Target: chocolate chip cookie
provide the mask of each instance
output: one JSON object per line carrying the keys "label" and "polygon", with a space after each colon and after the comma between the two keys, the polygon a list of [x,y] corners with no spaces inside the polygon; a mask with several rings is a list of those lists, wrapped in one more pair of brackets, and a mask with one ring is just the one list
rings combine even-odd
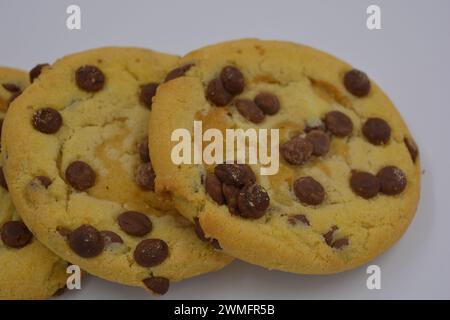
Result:
{"label": "chocolate chip cookie", "polygon": [[[4,176],[0,159],[0,264],[1,268],[0,275],[0,299],[45,299],[50,297],[66,285],[66,263],[37,241],[18,215],[8,193],[8,186]],[[11,102],[20,95],[29,84],[28,73],[15,69],[0,67],[0,134],[2,128],[4,116]]]}
{"label": "chocolate chip cookie", "polygon": [[[213,239],[230,255],[268,268],[307,274],[327,274],[351,269],[367,262],[382,253],[400,238],[413,218],[419,198],[420,180],[420,165],[417,147],[405,123],[389,99],[366,73],[324,52],[294,43],[246,39],[209,46],[187,54],[178,63],[179,67],[190,66],[184,77],[174,79],[160,86],[153,102],[150,127],[159,126],[158,135],[148,138],[156,179],[156,190],[172,196],[179,211],[193,222],[207,239]],[[170,155],[179,141],[170,141],[175,129],[184,128],[194,137],[193,121],[202,121],[203,132],[211,128],[218,129],[226,137],[226,129],[278,129],[280,143],[270,151],[278,150],[280,162],[276,174],[262,176],[261,165],[236,162],[216,163],[174,164]]]}
{"label": "chocolate chip cookie", "polygon": [[[63,58],[52,65],[17,99],[4,124],[3,133],[5,172],[10,192],[27,224],[41,241],[59,255],[90,273],[112,281],[146,288],[156,294],[165,294],[171,281],[176,281],[218,269],[226,265],[231,259],[209,243],[198,239],[193,225],[175,211],[169,200],[154,193],[155,176],[147,146],[148,120],[156,88],[175,67],[178,57],[137,48],[102,48],[76,54]],[[152,134],[158,134],[157,126]]]}

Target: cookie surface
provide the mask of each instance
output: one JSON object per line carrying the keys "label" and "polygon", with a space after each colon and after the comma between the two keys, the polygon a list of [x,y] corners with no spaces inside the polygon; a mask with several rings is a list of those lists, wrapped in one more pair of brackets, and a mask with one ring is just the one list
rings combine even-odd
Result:
{"label": "cookie surface", "polygon": [[[66,263],[37,241],[20,219],[7,191],[7,185],[2,172],[0,172],[0,263],[1,267],[0,278],[0,299],[45,299],[54,295],[59,289],[64,287],[66,282]],[[0,128],[3,123],[3,119],[9,104],[29,85],[28,74],[22,71],[10,68],[0,67]]]}
{"label": "cookie surface", "polygon": [[157,86],[175,65],[178,57],[136,48],[102,48],[72,55],[59,60],[38,78],[14,103],[4,123],[3,140],[5,148],[5,171],[13,199],[19,204],[24,219],[39,239],[59,255],[90,273],[112,281],[144,287],[156,294],[164,294],[168,289],[170,281],[176,281],[218,269],[226,265],[231,259],[198,238],[192,225],[184,218],[176,213],[168,200],[153,193],[154,174],[149,157],[146,139],[152,97]]}
{"label": "cookie surface", "polygon": [[[335,273],[353,268],[369,261],[387,249],[400,238],[413,218],[418,203],[420,187],[420,166],[416,147],[406,125],[392,103],[376,84],[362,72],[327,54],[305,46],[284,42],[247,39],[218,44],[200,49],[184,56],[178,64],[191,66],[184,76],[162,85],[154,99],[150,126],[160,125],[159,136],[149,138],[150,152],[156,152],[153,160],[157,191],[171,194],[179,211],[200,227],[208,238],[216,239],[225,252],[240,259],[269,268],[298,273],[315,274]],[[279,171],[274,175],[260,175],[261,165],[214,164],[174,164],[170,155],[179,141],[170,141],[174,129],[186,129],[194,137],[193,121],[202,121],[203,134],[208,128],[219,129],[225,137],[226,128],[259,129],[279,129]]]}

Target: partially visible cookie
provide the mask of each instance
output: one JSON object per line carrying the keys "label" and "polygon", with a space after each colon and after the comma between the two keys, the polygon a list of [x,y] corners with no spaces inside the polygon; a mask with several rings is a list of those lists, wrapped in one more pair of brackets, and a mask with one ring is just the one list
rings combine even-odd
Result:
{"label": "partially visible cookie", "polygon": [[[420,186],[420,164],[417,148],[405,123],[387,96],[366,74],[326,53],[304,46],[286,42],[246,39],[209,46],[188,54],[179,61],[179,66],[190,66],[184,77],[170,81],[160,87],[153,101],[150,127],[159,126],[159,136],[150,136],[149,144],[156,176],[156,190],[171,194],[179,211],[202,229],[206,237],[216,239],[227,254],[271,269],[310,274],[323,274],[344,271],[365,263],[382,253],[400,238],[413,218],[419,198]],[[175,164],[171,158],[172,152],[179,141],[170,141],[175,129],[186,129],[194,136],[193,121],[202,121],[203,134],[209,128],[219,129],[226,140],[225,129],[279,129],[280,170],[274,175],[260,175],[261,165],[215,164]]]}
{"label": "partially visible cookie", "polygon": [[[10,198],[5,178],[1,169],[0,172],[0,287],[0,299],[45,299],[54,295],[59,289],[64,287],[66,282],[66,263],[41,244],[32,234],[20,219]],[[2,127],[4,115],[9,105],[28,85],[28,74],[19,70],[4,67],[0,67],[0,133]]]}
{"label": "partially visible cookie", "polygon": [[[154,193],[155,174],[151,164],[147,141],[149,116],[152,105],[152,98],[158,86],[175,66],[179,57],[143,49],[131,48],[102,48],[74,54],[61,59],[46,70],[14,103],[4,123],[3,143],[5,148],[5,171],[11,194],[29,227],[43,243],[59,255],[90,273],[112,281],[146,288],[156,294],[165,294],[169,287],[169,283],[219,269],[232,260],[211,244],[199,239],[193,226],[175,211],[169,200]],[[157,125],[150,134],[158,135]]]}

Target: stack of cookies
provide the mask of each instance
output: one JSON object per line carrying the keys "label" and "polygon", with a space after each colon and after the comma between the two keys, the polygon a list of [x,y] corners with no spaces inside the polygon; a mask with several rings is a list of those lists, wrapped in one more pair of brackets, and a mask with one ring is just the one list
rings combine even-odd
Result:
{"label": "stack of cookies", "polygon": [[[88,273],[127,285],[140,286],[157,295],[166,294],[170,283],[223,268],[236,258],[267,268],[302,274],[326,274],[344,271],[366,263],[386,250],[402,236],[414,216],[420,193],[420,166],[417,147],[403,120],[389,99],[366,74],[327,54],[305,46],[286,42],[246,39],[209,46],[179,57],[144,49],[115,47],[95,49],[67,56],[50,65],[39,65],[29,73],[0,67],[0,105],[4,118],[1,137],[2,169],[0,176],[0,263],[0,299],[48,298],[65,287],[67,264],[75,264]],[[175,163],[172,155],[177,142],[172,137],[174,130],[181,129],[194,135],[195,121],[201,121],[204,129],[214,129],[225,134],[226,129],[279,129],[279,168],[275,174],[261,175],[263,164],[232,161],[217,163]]]}

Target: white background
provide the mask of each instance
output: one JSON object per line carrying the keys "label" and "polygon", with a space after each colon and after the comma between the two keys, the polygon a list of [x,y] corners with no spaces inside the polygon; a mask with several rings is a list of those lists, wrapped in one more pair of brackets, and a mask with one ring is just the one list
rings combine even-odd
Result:
{"label": "white background", "polygon": [[[420,206],[412,225],[399,243],[386,253],[372,262],[380,266],[382,271],[382,290],[368,290],[366,286],[366,266],[345,273],[327,276],[303,276],[267,270],[238,261],[218,272],[173,284],[169,293],[158,299],[326,299],[450,298],[450,214],[449,210],[450,172],[450,120],[449,94],[450,90],[450,1],[396,1],[356,0],[338,1],[222,0],[186,1],[160,0],[156,1],[42,0],[36,1],[0,0],[0,64],[28,69],[41,62],[51,62],[68,53],[105,45],[125,45],[149,47],[161,51],[182,54],[204,45],[230,39],[246,37],[259,37],[265,39],[281,39],[304,43],[329,52],[366,71],[390,96],[406,120],[420,147],[424,173]],[[69,292],[61,297],[68,299],[130,299],[145,299],[152,298],[142,289],[126,287],[92,277],[84,280],[82,290]],[[65,28],[66,9],[69,4],[79,4],[82,11],[82,31],[70,31]],[[382,12],[382,30],[369,31],[366,27],[366,8],[371,4],[380,5]]]}

